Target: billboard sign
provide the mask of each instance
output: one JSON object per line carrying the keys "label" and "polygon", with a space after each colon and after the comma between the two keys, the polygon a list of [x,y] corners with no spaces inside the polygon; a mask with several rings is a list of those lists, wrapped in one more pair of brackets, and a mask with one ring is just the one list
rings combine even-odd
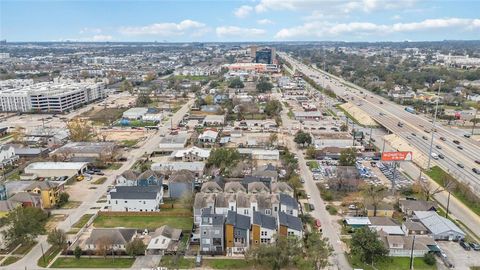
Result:
{"label": "billboard sign", "polygon": [[412,161],[412,156],[413,156],[411,151],[404,151],[402,152],[383,152],[382,155],[381,160],[384,161]]}

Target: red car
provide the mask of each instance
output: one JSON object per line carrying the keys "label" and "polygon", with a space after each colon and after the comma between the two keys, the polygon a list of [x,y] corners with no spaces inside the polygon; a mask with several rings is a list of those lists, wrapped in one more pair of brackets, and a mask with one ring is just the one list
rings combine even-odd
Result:
{"label": "red car", "polygon": [[321,226],[321,221],[318,219],[316,219],[315,223],[315,227],[321,231],[322,231]]}

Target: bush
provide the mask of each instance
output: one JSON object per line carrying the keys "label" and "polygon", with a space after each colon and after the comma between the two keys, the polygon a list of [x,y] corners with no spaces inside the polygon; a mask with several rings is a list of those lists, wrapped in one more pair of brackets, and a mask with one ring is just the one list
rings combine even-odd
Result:
{"label": "bush", "polygon": [[328,205],[327,204],[326,209],[329,213],[331,215],[336,215],[338,212],[336,207],[332,205]]}
{"label": "bush", "polygon": [[426,264],[430,265],[434,265],[436,262],[436,260],[433,254],[434,253],[428,253],[424,255],[423,259]]}

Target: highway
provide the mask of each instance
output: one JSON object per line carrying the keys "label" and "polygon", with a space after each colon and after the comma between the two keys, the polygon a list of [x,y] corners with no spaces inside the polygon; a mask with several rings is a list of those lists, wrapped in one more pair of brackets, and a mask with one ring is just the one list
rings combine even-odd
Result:
{"label": "highway", "polygon": [[[381,125],[411,144],[428,157],[429,155],[432,125],[431,120],[424,116],[410,113],[404,110],[404,107],[390,101],[342,79],[320,70],[309,67],[293,58],[282,52],[278,52],[279,56],[291,64],[297,70],[312,78],[319,85],[327,86],[339,96],[351,102],[356,105],[374,119]],[[437,165],[449,172],[456,178],[469,186],[480,194],[480,176],[472,171],[473,168],[480,169],[480,165],[474,162],[480,159],[480,142],[478,142],[460,135],[455,131],[438,123],[437,122],[436,127],[437,132],[434,132],[433,153],[441,154],[446,158],[437,160],[431,159],[431,166]],[[403,127],[397,126],[398,122],[403,122]],[[459,144],[463,147],[463,150],[457,149]],[[458,167],[458,163],[464,166],[464,168]],[[436,148],[436,145],[440,145],[441,149]],[[455,145],[454,140],[460,143]],[[421,139],[425,135],[427,139]],[[441,137],[446,140],[440,140]]]}

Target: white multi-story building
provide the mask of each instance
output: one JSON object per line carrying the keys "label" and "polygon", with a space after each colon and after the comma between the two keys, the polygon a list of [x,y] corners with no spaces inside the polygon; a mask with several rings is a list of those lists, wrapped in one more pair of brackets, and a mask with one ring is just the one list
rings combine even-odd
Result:
{"label": "white multi-story building", "polygon": [[107,196],[107,200],[111,211],[140,212],[147,212],[160,211],[160,205],[163,200],[163,188],[160,186],[117,186],[110,190]]}
{"label": "white multi-story building", "polygon": [[55,112],[59,113],[71,110],[87,103],[106,97],[106,91],[104,82],[97,82],[89,80],[78,82],[70,80],[61,80],[57,79],[52,82],[43,82],[34,84],[27,80],[27,82],[21,82],[17,80],[5,85],[0,85],[0,111],[37,112]]}

